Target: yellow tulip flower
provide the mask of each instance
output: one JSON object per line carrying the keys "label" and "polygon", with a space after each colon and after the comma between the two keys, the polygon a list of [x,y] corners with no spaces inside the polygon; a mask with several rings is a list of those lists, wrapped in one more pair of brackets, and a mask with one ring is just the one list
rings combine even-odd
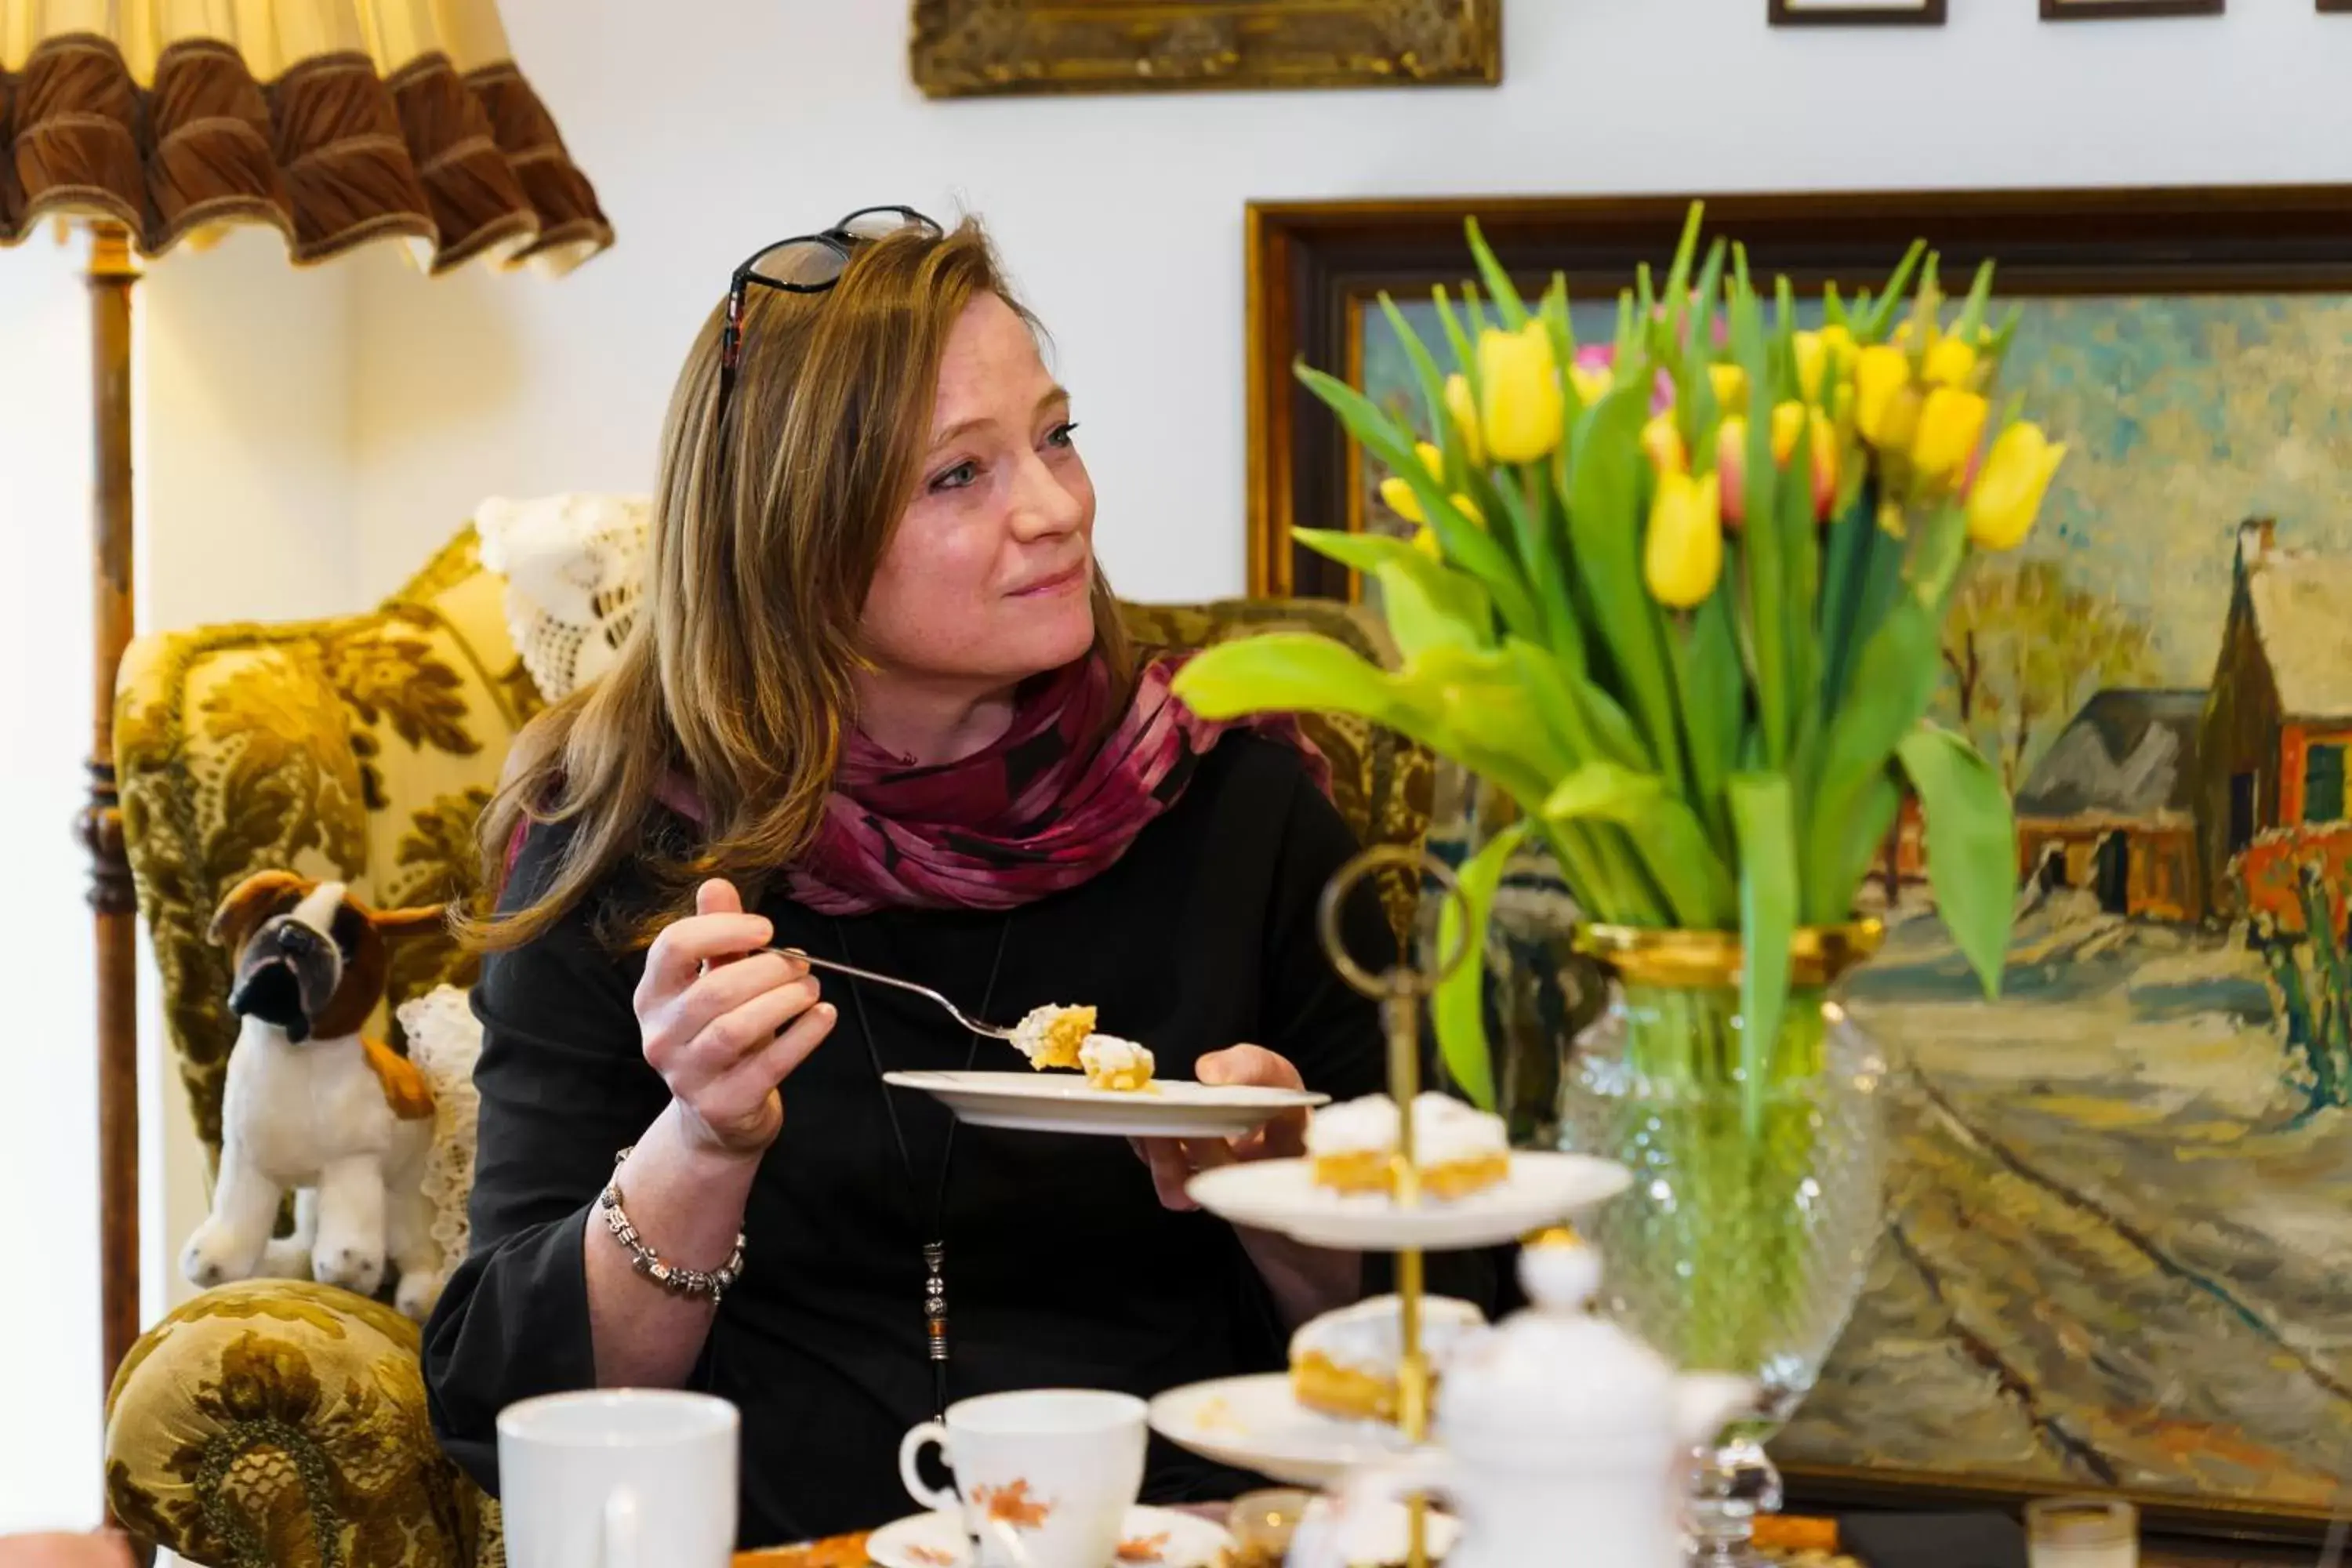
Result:
{"label": "yellow tulip flower", "polygon": [[2039,426],[2025,421],[2008,426],[1994,442],[1967,500],[1966,512],[1969,539],[1981,549],[2004,552],[2021,543],[2032,528],[2051,481],[2067,450],[2064,444],[2052,444]]}
{"label": "yellow tulip flower", "polygon": [[1800,331],[1794,334],[1794,353],[1801,387],[1806,399],[1818,402],[1826,398],[1826,387],[1847,374],[1853,365],[1857,350],[1851,331],[1843,325],[1831,324],[1816,331]]}
{"label": "yellow tulip flower", "polygon": [[1613,371],[1610,368],[1571,363],[1567,373],[1580,405],[1588,407],[1607,395],[1613,386]]}
{"label": "yellow tulip flower", "polygon": [[1719,475],[1713,473],[1696,479],[1680,472],[1661,475],[1650,515],[1643,565],[1644,583],[1654,598],[1670,608],[1687,609],[1703,603],[1714,590],[1722,574],[1724,545],[1720,510]]}
{"label": "yellow tulip flower", "polygon": [[1738,364],[1720,363],[1708,366],[1708,374],[1717,404],[1727,412],[1740,412],[1745,410],[1748,397],[1748,381],[1744,369]]}
{"label": "yellow tulip flower", "polygon": [[1445,405],[1464,445],[1465,458],[1471,467],[1485,467],[1486,458],[1477,411],[1468,381],[1463,374],[1455,373],[1446,378],[1444,389]]}
{"label": "yellow tulip flower", "polygon": [[1400,477],[1390,477],[1381,481],[1379,492],[1384,503],[1402,519],[1413,524],[1425,524],[1425,515],[1410,484]]}
{"label": "yellow tulip flower", "polygon": [[1417,442],[1413,450],[1433,479],[1442,484],[1445,479],[1444,457],[1441,449],[1433,444],[1426,442]]}
{"label": "yellow tulip flower", "polygon": [[1654,416],[1645,423],[1640,437],[1640,445],[1660,474],[1687,472],[1689,466],[1687,450],[1672,412],[1668,411]]}
{"label": "yellow tulip flower", "polygon": [[1516,332],[1487,328],[1478,344],[1481,404],[1478,418],[1488,453],[1498,463],[1528,463],[1541,460],[1559,445],[1565,431],[1565,395],[1549,333],[1541,321],[1530,321]]}
{"label": "yellow tulip flower", "polygon": [[[1744,523],[1746,511],[1748,420],[1736,413],[1724,418],[1718,426],[1716,454],[1722,519],[1726,526],[1736,528]],[[1778,422],[1776,418],[1776,449]]]}
{"label": "yellow tulip flower", "polygon": [[1433,530],[1424,525],[1418,528],[1412,541],[1414,547],[1433,560],[1443,562],[1443,549]]}
{"label": "yellow tulip flower", "polygon": [[1774,408],[1771,427],[1772,447],[1777,466],[1787,469],[1801,438],[1806,442],[1814,520],[1825,521],[1835,511],[1839,479],[1839,446],[1836,427],[1822,409],[1786,400]]}
{"label": "yellow tulip flower", "polygon": [[1486,526],[1481,509],[1466,495],[1456,493],[1450,498],[1454,508],[1472,524],[1482,529]]}
{"label": "yellow tulip flower", "polygon": [[1966,386],[1977,367],[1978,354],[1974,346],[1956,336],[1945,335],[1936,341],[1924,358],[1922,376],[1930,384],[1958,388]]}
{"label": "yellow tulip flower", "polygon": [[1855,374],[1856,424],[1864,437],[1883,450],[1901,450],[1910,447],[1920,419],[1920,397],[1911,384],[1911,368],[1907,357],[1897,348],[1882,344],[1864,349],[1857,358]]}
{"label": "yellow tulip flower", "polygon": [[1989,405],[1983,396],[1948,386],[1937,386],[1928,393],[1921,408],[1912,446],[1912,460],[1922,474],[1937,479],[1958,470],[1975,453],[1989,416]]}

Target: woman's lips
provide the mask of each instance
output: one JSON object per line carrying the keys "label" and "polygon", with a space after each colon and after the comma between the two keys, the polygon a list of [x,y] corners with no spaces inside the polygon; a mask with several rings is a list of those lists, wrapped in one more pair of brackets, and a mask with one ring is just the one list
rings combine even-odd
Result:
{"label": "woman's lips", "polygon": [[1039,597],[1058,595],[1086,581],[1088,574],[1088,563],[1082,561],[1061,572],[1013,592],[1012,597]]}

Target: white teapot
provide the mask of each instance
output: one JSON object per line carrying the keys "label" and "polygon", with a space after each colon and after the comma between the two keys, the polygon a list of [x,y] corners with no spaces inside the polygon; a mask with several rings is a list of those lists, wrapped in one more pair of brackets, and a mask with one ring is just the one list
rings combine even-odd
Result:
{"label": "white teapot", "polygon": [[1359,1473],[1347,1483],[1348,1503],[1364,1510],[1418,1489],[1445,1494],[1461,1520],[1462,1540],[1447,1556],[1445,1568],[1557,1568],[1570,1542],[1578,1568],[1676,1568],[1682,1556],[1679,1500],[1694,1447],[1710,1440],[1756,1394],[1749,1379],[1721,1375],[1679,1375],[1649,1344],[1589,1310],[1601,1277],[1598,1251],[1560,1234],[1530,1242],[1521,1252],[1518,1275],[1533,1305],[1456,1348],[1444,1367],[1433,1415],[1436,1445],[1397,1464]]}

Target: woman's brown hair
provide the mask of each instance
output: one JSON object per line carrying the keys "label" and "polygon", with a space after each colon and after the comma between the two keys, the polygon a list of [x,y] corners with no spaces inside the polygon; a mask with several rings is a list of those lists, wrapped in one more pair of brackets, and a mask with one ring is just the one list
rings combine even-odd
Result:
{"label": "woman's brown hair", "polygon": [[[816,294],[751,289],[744,311],[740,368],[727,410],[718,409],[723,305],[704,321],[667,412],[640,619],[604,677],[547,709],[517,736],[499,791],[480,823],[484,896],[459,930],[477,951],[511,950],[547,931],[625,859],[641,859],[660,893],[631,934],[638,941],[692,907],[695,885],[712,876],[734,880],[751,908],[764,884],[805,848],[817,828],[852,712],[862,609],[891,531],[913,495],[927,448],[940,362],[952,330],[971,300],[993,292],[1037,330],[1010,289],[982,226],[971,218],[942,237],[910,229],[857,245],[835,287]],[[529,903],[496,913],[511,844],[529,824],[557,822],[572,828],[545,885]],[[688,779],[700,800],[701,831],[690,848],[661,850],[645,830],[666,778]],[[1134,662],[1113,598],[1098,569],[1093,587],[1097,645],[1123,687]]]}

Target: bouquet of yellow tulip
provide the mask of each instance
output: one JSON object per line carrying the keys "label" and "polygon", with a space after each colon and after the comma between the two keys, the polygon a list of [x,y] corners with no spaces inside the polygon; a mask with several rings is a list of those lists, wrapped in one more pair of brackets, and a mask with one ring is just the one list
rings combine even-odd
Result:
{"label": "bouquet of yellow tulip", "polygon": [[[1681,1068],[1741,1085],[1755,1132],[1775,1077],[1817,1070],[1818,1058],[1779,1043],[1795,930],[1845,921],[1908,784],[1924,805],[1930,879],[1941,917],[1990,994],[2002,972],[2015,878],[2013,821],[2001,784],[1967,740],[1924,719],[1939,676],[1939,623],[1971,552],[2014,548],[2028,533],[2063,449],[1992,402],[2014,325],[1986,322],[1990,266],[1948,318],[1933,257],[1916,246],[1882,293],[1848,303],[1828,290],[1818,329],[1802,330],[1785,279],[1769,306],[1750,282],[1744,252],[1718,241],[1698,256],[1696,206],[1662,290],[1647,272],[1621,298],[1612,342],[1575,342],[1563,279],[1529,304],[1470,223],[1468,242],[1486,290],[1434,295],[1454,365],[1449,374],[1386,298],[1382,306],[1416,373],[1427,411],[1427,440],[1330,375],[1297,370],[1389,475],[1382,491],[1416,539],[1301,529],[1304,543],[1377,579],[1402,668],[1387,671],[1312,634],[1263,634],[1202,653],[1180,674],[1177,693],[1207,716],[1301,709],[1358,714],[1412,736],[1508,793],[1525,816],[1462,868],[1476,921],[1519,837],[1539,833],[1586,917],[1625,926],[1738,931],[1743,952],[1738,1037],[1704,1043]],[[1473,976],[1436,1007],[1440,1044],[1457,1083],[1491,1106],[1492,1079]]]}

